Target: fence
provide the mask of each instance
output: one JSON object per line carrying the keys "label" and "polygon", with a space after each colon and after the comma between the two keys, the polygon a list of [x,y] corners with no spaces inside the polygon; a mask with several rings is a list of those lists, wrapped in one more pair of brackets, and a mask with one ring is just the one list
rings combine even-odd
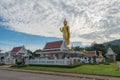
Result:
{"label": "fence", "polygon": [[[64,59],[43,59],[39,58],[31,59],[26,58],[25,63],[26,64],[34,64],[38,65],[41,64],[54,65],[66,65],[80,63],[93,63],[94,62],[93,59],[92,57],[89,61],[89,58],[84,59],[86,58],[72,58],[66,59],[68,58]],[[11,59],[7,58],[9,59],[6,58],[3,62],[5,64],[15,64],[15,59]],[[105,61],[105,59],[103,58],[100,59],[98,58],[97,57],[95,62],[99,63],[100,62]]]}
{"label": "fence", "polygon": [[[34,59],[29,59],[31,60],[27,59],[26,62],[26,64],[39,64],[37,65],[42,64],[55,65],[66,65],[80,63],[93,63],[94,62],[92,57],[90,61],[89,58],[84,59],[86,58],[77,58],[63,59],[44,59],[36,58]],[[98,63],[103,61],[105,59],[102,59],[96,58],[96,62]]]}
{"label": "fence", "polygon": [[26,64],[42,64],[55,65],[67,65],[71,64],[70,60],[68,59],[41,59],[37,58],[39,59],[34,59],[26,60]]}

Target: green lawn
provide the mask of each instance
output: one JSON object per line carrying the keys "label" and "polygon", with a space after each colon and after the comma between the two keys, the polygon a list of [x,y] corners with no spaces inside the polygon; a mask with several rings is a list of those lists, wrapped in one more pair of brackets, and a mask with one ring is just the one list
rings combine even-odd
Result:
{"label": "green lawn", "polygon": [[92,65],[88,64],[86,65],[82,65],[78,67],[72,68],[66,68],[52,67],[48,67],[34,66],[20,67],[23,69],[40,70],[44,70],[47,71],[45,70],[49,71],[53,71],[66,72],[82,73],[87,73],[98,74],[111,75],[116,76],[120,76],[120,71],[118,71],[117,63],[110,63],[110,65],[101,64],[97,65]]}

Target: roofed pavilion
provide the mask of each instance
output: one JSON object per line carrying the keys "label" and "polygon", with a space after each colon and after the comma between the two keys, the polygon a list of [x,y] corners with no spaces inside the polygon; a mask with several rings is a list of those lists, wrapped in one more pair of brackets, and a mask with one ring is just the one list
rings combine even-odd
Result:
{"label": "roofed pavilion", "polygon": [[105,54],[107,58],[111,59],[115,61],[116,61],[116,57],[117,53],[116,55],[110,47],[109,47],[106,54]]}

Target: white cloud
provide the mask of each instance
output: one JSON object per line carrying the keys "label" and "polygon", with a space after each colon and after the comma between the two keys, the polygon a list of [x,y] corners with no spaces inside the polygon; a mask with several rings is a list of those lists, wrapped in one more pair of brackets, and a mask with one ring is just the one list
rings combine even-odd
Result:
{"label": "white cloud", "polygon": [[118,0],[69,0],[71,1],[67,0],[1,0],[0,5],[0,16],[6,21],[1,24],[8,25],[11,30],[13,30],[30,34],[37,35],[45,36],[50,37],[62,37],[62,34],[59,30],[59,28],[63,26],[63,22],[64,18],[67,18],[69,25],[71,29],[71,41],[91,42],[95,41],[98,42],[103,42],[116,39],[120,39],[120,1]]}

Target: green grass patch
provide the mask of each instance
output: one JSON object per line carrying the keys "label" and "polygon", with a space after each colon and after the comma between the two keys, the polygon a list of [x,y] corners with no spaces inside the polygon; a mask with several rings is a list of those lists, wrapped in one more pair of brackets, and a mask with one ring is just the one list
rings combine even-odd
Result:
{"label": "green grass patch", "polygon": [[21,69],[38,70],[42,71],[40,70],[45,71],[53,71],[62,72],[66,72],[81,73],[96,74],[106,75],[119,76],[120,76],[120,71],[118,71],[117,63],[110,63],[109,65],[107,64],[106,66],[106,62],[105,64],[96,64],[92,65],[88,64],[78,66],[70,68],[71,67],[58,66],[60,67],[56,66],[44,65],[45,66],[38,65],[40,66],[32,65],[25,67],[21,67]]}

